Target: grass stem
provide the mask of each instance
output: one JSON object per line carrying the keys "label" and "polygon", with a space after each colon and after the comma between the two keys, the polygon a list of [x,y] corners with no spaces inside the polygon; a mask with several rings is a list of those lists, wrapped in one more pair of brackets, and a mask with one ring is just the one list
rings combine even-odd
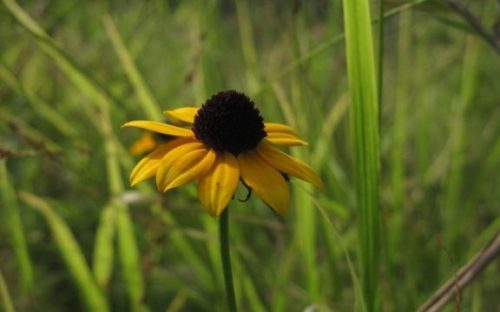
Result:
{"label": "grass stem", "polygon": [[226,294],[229,310],[229,311],[233,312],[237,311],[235,295],[233,283],[232,271],[231,264],[230,254],[229,237],[229,226],[228,221],[229,211],[228,206],[221,215],[220,218],[220,225],[219,229],[220,237],[220,249],[223,269]]}

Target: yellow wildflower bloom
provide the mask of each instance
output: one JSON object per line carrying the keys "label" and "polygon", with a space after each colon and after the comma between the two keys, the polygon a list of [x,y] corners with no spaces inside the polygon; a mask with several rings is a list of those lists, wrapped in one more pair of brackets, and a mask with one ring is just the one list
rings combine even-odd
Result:
{"label": "yellow wildflower bloom", "polygon": [[286,213],[289,205],[289,191],[284,175],[296,177],[321,188],[322,182],[316,173],[307,165],[278,150],[273,144],[285,146],[307,145],[289,126],[275,123],[265,123],[255,105],[246,95],[233,91],[225,91],[212,96],[201,108],[189,107],[165,111],[165,115],[174,120],[192,124],[191,128],[181,127],[154,121],[133,121],[126,123],[122,127],[134,127],[173,137],[170,141],[156,145],[155,149],[141,160],[131,172],[130,181],[132,186],[156,175],[157,188],[163,192],[193,181],[198,180],[198,195],[203,206],[212,216],[219,216],[232,197],[240,180],[268,205],[280,214]]}
{"label": "yellow wildflower bloom", "polygon": [[153,133],[149,131],[144,131],[142,135],[129,149],[129,153],[132,155],[141,155],[148,152],[152,151],[158,144],[154,137]]}

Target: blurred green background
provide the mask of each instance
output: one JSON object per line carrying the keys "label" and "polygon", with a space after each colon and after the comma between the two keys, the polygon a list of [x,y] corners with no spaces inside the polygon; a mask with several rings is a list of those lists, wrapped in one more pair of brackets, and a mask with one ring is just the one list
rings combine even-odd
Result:
{"label": "blurred green background", "polygon": [[[305,148],[291,148],[291,154],[307,162],[320,173],[327,187],[319,192],[292,178],[292,204],[287,217],[278,217],[257,198],[231,204],[231,240],[237,299],[242,311],[360,311],[357,217],[341,1],[225,1],[221,0],[153,1],[4,1],[0,7],[0,188],[2,194],[0,225],[0,309],[22,311],[112,310],[117,311],[218,311],[226,309],[217,238],[217,221],[206,214],[197,200],[195,183],[160,195],[150,180],[133,189],[128,186],[128,174],[138,158],[127,154],[127,148],[141,136],[139,131],[119,128],[126,121],[138,119],[162,119],[161,110],[201,104],[219,90],[238,89],[253,98],[266,120],[291,124],[310,144]],[[493,0],[459,2],[458,9],[447,1],[391,1],[385,3],[383,66],[383,99],[380,105],[380,204],[382,217],[379,298],[381,311],[414,311],[424,302],[499,231],[500,178],[500,66],[498,50],[499,3]],[[461,293],[462,311],[493,311],[499,307],[500,263],[496,260]],[[379,3],[374,1],[372,17],[376,18]]]}

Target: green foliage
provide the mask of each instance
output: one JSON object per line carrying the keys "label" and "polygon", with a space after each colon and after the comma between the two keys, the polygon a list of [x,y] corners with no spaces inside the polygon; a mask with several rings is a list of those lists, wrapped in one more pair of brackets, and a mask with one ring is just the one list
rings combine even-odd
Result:
{"label": "green foliage", "polygon": [[369,4],[368,0],[343,1],[344,9],[348,83],[351,106],[352,142],[353,147],[356,197],[356,203],[358,214],[358,220],[360,255],[359,255],[361,271],[363,292],[368,311],[378,310],[377,305],[379,264],[380,232],[379,187],[380,154],[379,149],[379,118],[376,86],[373,41]]}
{"label": "green foliage", "polygon": [[48,224],[61,255],[68,269],[69,273],[73,278],[78,288],[82,294],[82,298],[90,311],[108,311],[108,306],[104,295],[97,285],[86,262],[83,254],[76,240],[68,226],[53,210],[43,199],[29,193],[22,193],[21,197],[24,202],[41,212],[45,218]]}
{"label": "green foliage", "polygon": [[0,271],[0,297],[2,300],[3,311],[10,312],[15,312],[12,300],[4,278],[2,273]]}
{"label": "green foliage", "polygon": [[19,207],[16,196],[16,192],[13,186],[7,170],[6,159],[0,159],[0,185],[1,203],[4,208],[2,212],[2,220],[4,220],[4,224],[8,229],[9,235],[11,238],[11,245],[15,255],[22,287],[24,291],[29,292],[33,286],[33,270],[31,261],[26,243],[25,234],[19,212]]}
{"label": "green foliage", "polygon": [[[467,8],[473,19],[460,8],[425,0],[385,2],[384,41],[379,50],[381,64],[374,64],[369,6],[367,0],[331,1],[287,1],[209,0],[127,2],[113,1],[1,1],[0,10],[0,157],[0,215],[0,309],[22,311],[112,310],[117,311],[222,311],[226,305],[217,239],[217,221],[203,212],[193,184],[160,195],[150,181],[130,189],[126,178],[138,158],[128,155],[127,149],[140,135],[139,131],[119,128],[124,122],[136,119],[161,119],[162,110],[198,105],[218,90],[237,89],[251,95],[267,121],[284,122],[295,128],[310,144],[304,148],[290,148],[290,153],[313,166],[322,176],[326,188],[321,192],[293,179],[289,181],[293,202],[288,216],[280,218],[255,197],[242,204],[247,192],[241,188],[230,206],[231,247],[236,298],[241,311],[299,311],[316,308],[321,311],[414,311],[500,230],[498,213],[500,160],[499,63],[490,32],[495,22],[495,0],[468,2]],[[491,266],[462,292],[462,310],[495,310],[499,288],[498,266]],[[381,69],[383,81],[376,85],[375,68]]]}

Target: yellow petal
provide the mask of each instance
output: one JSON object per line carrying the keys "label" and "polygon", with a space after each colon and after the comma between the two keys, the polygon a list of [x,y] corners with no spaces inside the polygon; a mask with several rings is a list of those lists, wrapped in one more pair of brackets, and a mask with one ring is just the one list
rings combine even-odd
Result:
{"label": "yellow petal", "polygon": [[228,153],[224,153],[218,155],[214,165],[208,173],[200,179],[198,190],[199,197],[202,204],[209,214],[215,217],[220,215],[220,214],[225,208],[236,190],[239,180],[239,167],[238,162],[232,154]]}
{"label": "yellow petal", "polygon": [[159,166],[156,176],[157,187],[161,191],[165,192],[171,189],[195,180],[206,173],[211,167],[215,160],[215,152],[209,150],[202,144],[198,142],[194,142],[181,145],[173,149],[163,157]]}
{"label": "yellow petal", "polygon": [[194,107],[182,107],[184,108],[180,108],[172,110],[167,110],[163,112],[165,116],[171,118],[175,120],[181,121],[189,123],[193,123],[194,122],[194,118],[198,111],[198,108]]}
{"label": "yellow petal", "polygon": [[288,133],[293,135],[297,135],[297,133],[290,127],[286,125],[277,123],[265,123],[265,129],[266,133],[278,132],[283,133]]}
{"label": "yellow petal", "polygon": [[240,174],[246,185],[248,185],[257,196],[261,198],[264,202],[277,212],[284,215],[287,212],[289,204],[289,191],[286,182],[280,172],[279,172],[263,160],[256,151],[250,151],[240,154],[238,157],[238,162],[240,166]]}
{"label": "yellow petal", "polygon": [[126,123],[121,127],[134,127],[143,129],[162,134],[174,136],[189,137],[194,135],[191,129],[183,128],[175,126],[170,125],[165,123],[153,121],[145,121],[140,120],[136,121],[131,121]]}
{"label": "yellow petal", "polygon": [[[204,175],[210,170],[213,165],[216,158],[216,153],[212,150],[206,150],[205,154],[201,160],[197,160],[193,166],[185,169],[179,174],[178,172],[182,170],[182,168],[177,166],[174,164],[171,166],[177,170],[170,170],[169,173],[170,176],[165,177],[165,181],[167,184],[163,190],[165,192],[176,187],[183,185],[198,179]],[[191,153],[194,160],[198,155],[202,155],[197,151],[193,151]],[[190,155],[186,154],[186,157],[190,157]],[[169,183],[169,179],[174,179]]]}
{"label": "yellow petal", "polygon": [[155,150],[143,158],[134,168],[131,173],[130,178],[130,182],[131,186],[143,181],[155,175],[162,158],[171,150],[176,147],[192,140],[183,138],[179,139],[175,139],[169,142],[164,144],[160,144]]}
{"label": "yellow petal", "polygon": [[307,142],[306,142],[298,137],[296,135],[283,132],[270,132],[272,133],[267,133],[267,135],[265,139],[270,142],[278,145],[289,146],[302,146],[307,145]]}
{"label": "yellow petal", "polygon": [[262,158],[270,165],[281,172],[299,178],[312,184],[319,188],[323,188],[323,184],[319,176],[315,173],[313,169],[306,164],[295,159],[266,143],[261,143],[258,147],[257,151]]}
{"label": "yellow petal", "polygon": [[140,139],[135,142],[134,143],[129,149],[129,153],[132,155],[139,155],[143,154],[152,150],[156,147],[157,144],[153,137],[152,133],[148,131],[144,131]]}

